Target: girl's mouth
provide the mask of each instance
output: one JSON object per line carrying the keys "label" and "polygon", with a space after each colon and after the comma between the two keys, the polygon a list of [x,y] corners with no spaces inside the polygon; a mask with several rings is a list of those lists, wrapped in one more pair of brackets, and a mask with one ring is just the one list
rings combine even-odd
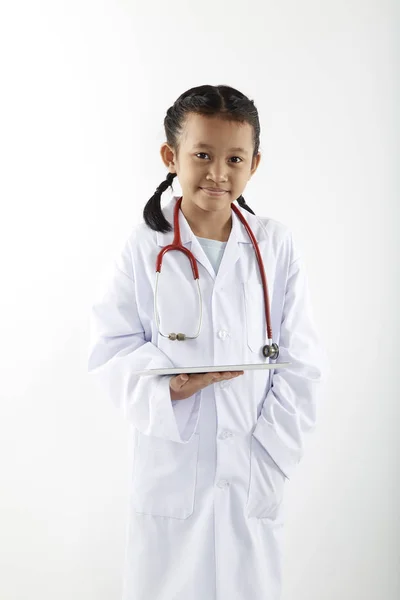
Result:
{"label": "girl's mouth", "polygon": [[228,190],[220,190],[209,188],[201,188],[207,195],[216,196],[221,196],[228,192],[226,191]]}

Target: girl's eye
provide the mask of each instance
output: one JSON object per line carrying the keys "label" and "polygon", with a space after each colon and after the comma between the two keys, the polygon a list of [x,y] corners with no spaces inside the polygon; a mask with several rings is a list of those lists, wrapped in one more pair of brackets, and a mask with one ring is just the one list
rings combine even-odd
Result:
{"label": "girl's eye", "polygon": [[[196,156],[204,155],[207,156],[209,155],[206,153],[201,152],[203,153],[197,153]],[[239,159],[240,162],[242,162],[242,159],[239,157],[232,157],[230,158],[235,158]],[[237,162],[233,163],[236,164],[240,164]]]}

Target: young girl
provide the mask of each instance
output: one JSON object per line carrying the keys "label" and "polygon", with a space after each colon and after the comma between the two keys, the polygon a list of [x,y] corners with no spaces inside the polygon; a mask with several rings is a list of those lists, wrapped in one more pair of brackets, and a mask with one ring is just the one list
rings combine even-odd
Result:
{"label": "young girl", "polygon": [[[327,368],[326,356],[314,324],[304,266],[288,227],[270,218],[256,216],[241,196],[260,163],[260,123],[254,102],[232,87],[204,85],[184,92],[168,110],[164,123],[167,142],[161,146],[161,157],[169,173],[144,208],[144,222],[132,229],[91,311],[91,341],[88,368],[133,426],[134,448],[124,582],[124,600],[279,600],[281,591],[284,488],[302,457],[309,432],[314,431],[319,388]],[[267,278],[273,340],[279,350],[279,362],[290,362],[287,368],[168,376],[138,376],[135,371],[158,368],[261,363],[272,360],[262,351],[269,342],[261,274],[252,240],[237,212],[247,221],[258,245]],[[156,276],[157,257],[173,240],[178,228],[183,246],[194,255],[199,277],[183,251],[169,251],[163,256],[161,272]],[[174,176],[178,178],[184,195],[173,197],[162,210],[161,196],[173,183]]]}

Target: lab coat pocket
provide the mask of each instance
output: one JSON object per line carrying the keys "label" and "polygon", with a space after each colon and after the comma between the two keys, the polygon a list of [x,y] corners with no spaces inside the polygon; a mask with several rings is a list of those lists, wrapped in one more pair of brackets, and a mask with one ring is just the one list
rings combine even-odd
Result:
{"label": "lab coat pocket", "polygon": [[267,342],[267,337],[265,311],[265,307],[263,291],[263,285],[257,281],[248,281],[243,283],[244,291],[245,308],[246,336],[247,344],[252,352],[262,355],[262,348]]}
{"label": "lab coat pocket", "polygon": [[282,503],[283,499],[286,477],[269,454],[255,437],[251,435],[250,478],[246,509],[248,518],[257,518],[261,519],[265,518],[271,521],[276,521],[279,517],[279,509]]}
{"label": "lab coat pocket", "polygon": [[187,443],[180,443],[146,435],[137,430],[134,454],[133,477],[133,506],[136,512],[157,516],[185,519],[193,513],[194,507],[199,441],[199,434],[195,433]]}

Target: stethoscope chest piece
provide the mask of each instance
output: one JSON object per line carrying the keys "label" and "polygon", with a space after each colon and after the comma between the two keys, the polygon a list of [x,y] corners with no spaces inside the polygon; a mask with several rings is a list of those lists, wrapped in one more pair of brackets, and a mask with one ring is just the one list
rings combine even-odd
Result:
{"label": "stethoscope chest piece", "polygon": [[279,356],[279,346],[275,343],[270,344],[272,345],[265,345],[263,348],[263,353],[264,357],[270,358],[274,360],[276,360]]}

